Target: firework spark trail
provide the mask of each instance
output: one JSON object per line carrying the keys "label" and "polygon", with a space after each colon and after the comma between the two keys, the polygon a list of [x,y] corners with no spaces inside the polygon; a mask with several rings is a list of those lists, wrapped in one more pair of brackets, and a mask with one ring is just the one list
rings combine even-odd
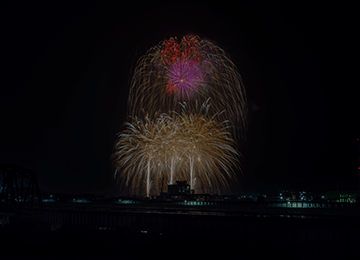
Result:
{"label": "firework spark trail", "polygon": [[237,161],[238,153],[233,147],[233,141],[228,131],[229,121],[220,122],[216,120],[221,113],[210,116],[208,112],[211,105],[205,102],[198,111],[189,109],[187,104],[182,104],[181,113],[174,111],[168,114],[163,113],[153,121],[146,117],[144,121],[137,119],[132,123],[127,123],[127,129],[118,135],[119,140],[115,146],[115,151],[112,158],[116,169],[115,173],[121,172],[118,176],[121,181],[131,188],[131,193],[141,195],[146,191],[147,198],[152,194],[158,194],[162,189],[162,179],[166,180],[168,184],[173,184],[175,180],[185,180],[189,182],[191,189],[200,192],[217,191],[228,186],[228,179],[236,180],[233,169],[238,166]]}
{"label": "firework spark trail", "polygon": [[151,121],[147,116],[144,121],[135,118],[133,123],[126,123],[127,129],[118,135],[118,141],[115,146],[116,150],[113,154],[112,158],[116,167],[115,173],[122,181],[125,184],[131,188],[131,193],[140,195],[146,189],[146,195],[149,196],[151,187],[158,192],[159,188],[159,182],[163,176],[167,179],[167,164],[164,164],[164,160],[169,156],[169,151],[172,152],[169,148],[170,144],[175,152],[177,145],[172,135],[175,133],[165,119],[164,113],[158,117],[155,121]]}
{"label": "firework spark trail", "polygon": [[227,110],[227,117],[221,117],[222,120],[229,119],[233,125],[232,133],[234,140],[244,134],[246,129],[245,124],[247,116],[247,110],[245,93],[245,89],[242,83],[240,75],[236,67],[229,57],[226,52],[208,40],[201,39],[197,36],[184,36],[179,44],[176,38],[171,38],[148,50],[147,54],[139,59],[132,78],[129,95],[128,107],[129,115],[143,117],[148,113],[151,118],[155,118],[155,114],[159,111],[167,113],[174,111],[180,112],[178,102],[186,102],[192,109],[197,101],[204,102],[210,97],[212,101],[211,113],[214,114],[219,111]]}
{"label": "firework spark trail", "polygon": [[203,103],[199,111],[189,109],[186,103],[183,106],[181,114],[175,112],[171,114],[171,118],[179,128],[178,131],[182,131],[181,137],[185,146],[183,153],[185,157],[183,161],[188,167],[186,179],[188,180],[192,190],[203,191],[217,190],[219,192],[220,187],[227,187],[227,179],[224,173],[226,173],[228,178],[236,179],[234,175],[233,168],[238,166],[237,158],[239,155],[233,146],[233,141],[230,132],[226,131],[230,128],[228,119],[220,123],[215,120],[221,113],[211,116],[208,113],[210,106],[207,101]]}

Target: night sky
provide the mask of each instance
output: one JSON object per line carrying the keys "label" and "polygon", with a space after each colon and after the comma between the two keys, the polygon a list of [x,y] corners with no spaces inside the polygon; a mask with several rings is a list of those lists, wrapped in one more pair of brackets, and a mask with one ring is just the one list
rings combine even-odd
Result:
{"label": "night sky", "polygon": [[15,163],[36,171],[38,175],[41,189],[46,191],[83,193],[90,192],[111,194],[115,188],[110,167],[110,157],[115,136],[126,117],[126,104],[130,81],[137,59],[146,53],[147,49],[170,37],[190,33],[213,40],[228,53],[239,70],[246,88],[249,107],[248,133],[247,140],[241,143],[243,157],[243,173],[239,175],[239,190],[302,187],[321,188],[323,184],[353,184],[356,180],[356,172],[346,172],[338,158],[336,126],[339,120],[331,108],[334,102],[329,95],[329,73],[327,69],[332,59],[328,46],[330,27],[324,7],[316,6],[277,5],[245,3],[235,6],[223,5],[189,6],[139,6],[95,4],[88,0],[85,4],[21,3],[9,3],[1,7],[1,84],[0,107],[1,122],[0,149],[0,163]]}

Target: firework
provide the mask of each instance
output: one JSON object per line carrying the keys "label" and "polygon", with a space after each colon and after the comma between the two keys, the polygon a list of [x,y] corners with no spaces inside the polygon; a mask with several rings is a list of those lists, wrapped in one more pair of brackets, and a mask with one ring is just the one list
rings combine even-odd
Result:
{"label": "firework", "polygon": [[[143,190],[146,190],[147,197],[149,198],[151,186],[155,189],[158,189],[158,185],[161,181],[164,165],[160,158],[164,154],[166,141],[172,133],[171,129],[167,126],[163,116],[159,116],[155,122],[147,117],[146,116],[144,121],[137,118],[135,118],[133,123],[126,123],[127,129],[118,134],[118,141],[115,146],[116,150],[113,155],[114,163],[116,167],[115,174],[115,178],[118,177],[130,188],[131,193],[139,195],[143,195]],[[119,172],[120,168],[122,168],[120,175]]]}
{"label": "firework", "polygon": [[203,71],[199,64],[191,60],[184,59],[186,60],[179,60],[174,62],[170,65],[168,69],[167,76],[169,82],[167,86],[170,85],[172,91],[166,91],[171,95],[173,94],[181,99],[189,99],[193,95],[202,89],[205,84]]}
{"label": "firework", "polygon": [[138,116],[144,118],[147,112],[151,118],[155,118],[155,114],[159,111],[167,113],[171,111],[181,112],[178,103],[186,102],[189,108],[195,109],[196,102],[204,103],[210,97],[212,104],[210,113],[214,114],[218,111],[227,110],[227,117],[222,116],[219,120],[224,120],[229,119],[232,123],[234,127],[232,131],[233,138],[241,137],[245,132],[245,125],[247,114],[245,91],[240,75],[236,67],[224,50],[221,49],[209,40],[201,39],[198,36],[188,35],[182,38],[180,42],[175,38],[171,38],[148,50],[146,54],[139,59],[132,78],[129,95],[128,106],[128,114],[133,117]]}
{"label": "firework", "polygon": [[183,104],[180,114],[175,111],[168,114],[163,113],[154,120],[150,120],[147,116],[144,121],[135,118],[134,123],[127,123],[127,129],[119,134],[113,155],[113,160],[115,168],[115,176],[128,186],[133,194],[145,195],[148,197],[152,194],[158,194],[163,188],[164,181],[168,184],[173,184],[175,180],[185,180],[189,182],[191,190],[199,192],[219,191],[228,186],[228,178],[235,179],[234,169],[237,165],[237,152],[233,146],[233,141],[228,130],[230,128],[228,120],[221,122],[216,120],[223,113],[218,113],[210,117],[208,112],[211,105],[206,102],[198,109],[192,110],[188,108],[187,104]]}
{"label": "firework", "polygon": [[183,144],[183,149],[181,153],[183,158],[181,167],[187,169],[186,176],[180,176],[189,181],[190,189],[199,192],[206,192],[215,191],[220,192],[220,188],[228,188],[228,179],[237,180],[233,170],[238,167],[238,162],[237,158],[239,155],[234,146],[234,142],[229,131],[231,128],[229,120],[217,121],[225,111],[210,116],[209,112],[211,105],[208,100],[202,104],[200,108],[189,109],[187,104],[182,104],[182,113],[172,112],[168,118],[172,120],[178,133],[181,138]]}
{"label": "firework", "polygon": [[226,52],[210,41],[193,35],[188,35],[178,41],[176,37],[159,43],[140,58],[135,68],[131,83],[128,104],[128,114],[130,118],[126,130],[118,134],[118,138],[112,158],[115,169],[115,177],[120,180],[122,184],[130,188],[132,194],[149,196],[163,191],[167,184],[173,184],[176,180],[187,181],[190,185],[191,190],[199,192],[217,191],[228,186],[228,179],[236,180],[234,170],[238,165],[238,155],[234,139],[244,136],[247,113],[245,91],[236,67],[232,62]]}

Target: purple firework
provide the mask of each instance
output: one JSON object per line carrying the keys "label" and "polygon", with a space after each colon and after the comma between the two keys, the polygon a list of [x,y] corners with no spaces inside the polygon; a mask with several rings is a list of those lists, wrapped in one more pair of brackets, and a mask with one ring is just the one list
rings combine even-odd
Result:
{"label": "purple firework", "polygon": [[178,60],[171,64],[168,69],[167,77],[169,78],[169,82],[173,83],[176,87],[177,91],[177,95],[179,95],[183,98],[184,96],[188,98],[199,91],[202,87],[203,83],[204,74],[199,64],[193,61],[184,59],[186,60]]}

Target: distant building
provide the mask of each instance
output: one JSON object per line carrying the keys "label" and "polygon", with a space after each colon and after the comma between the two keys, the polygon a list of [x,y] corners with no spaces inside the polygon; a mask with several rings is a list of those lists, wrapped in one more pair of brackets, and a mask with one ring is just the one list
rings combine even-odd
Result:
{"label": "distant building", "polygon": [[288,201],[292,199],[293,195],[293,193],[291,191],[287,190],[282,190],[278,193],[277,200],[282,201]]}
{"label": "distant building", "polygon": [[168,185],[168,193],[167,197],[168,199],[177,200],[186,200],[190,199],[190,185],[187,184],[186,181],[176,181],[176,184]]}
{"label": "distant building", "polygon": [[168,185],[168,194],[190,194],[190,186],[185,182],[187,181],[176,181],[176,184]]}
{"label": "distant building", "polygon": [[192,197],[194,200],[199,201],[212,201],[214,200],[214,196],[213,196],[209,194],[193,194]]}
{"label": "distant building", "polygon": [[296,191],[292,191],[292,195],[291,200],[302,201],[311,201],[312,199],[311,192],[310,192],[307,190],[294,190]]}
{"label": "distant building", "polygon": [[256,200],[258,196],[264,195],[257,191],[241,191],[238,196],[237,199],[240,200]]}
{"label": "distant building", "polygon": [[340,190],[340,195],[339,202],[360,202],[360,190],[358,189],[352,190],[349,189],[345,190]]}
{"label": "distant building", "polygon": [[326,192],[322,191],[313,190],[315,191],[310,191],[309,194],[309,200],[316,201],[321,201],[325,200],[325,196]]}

